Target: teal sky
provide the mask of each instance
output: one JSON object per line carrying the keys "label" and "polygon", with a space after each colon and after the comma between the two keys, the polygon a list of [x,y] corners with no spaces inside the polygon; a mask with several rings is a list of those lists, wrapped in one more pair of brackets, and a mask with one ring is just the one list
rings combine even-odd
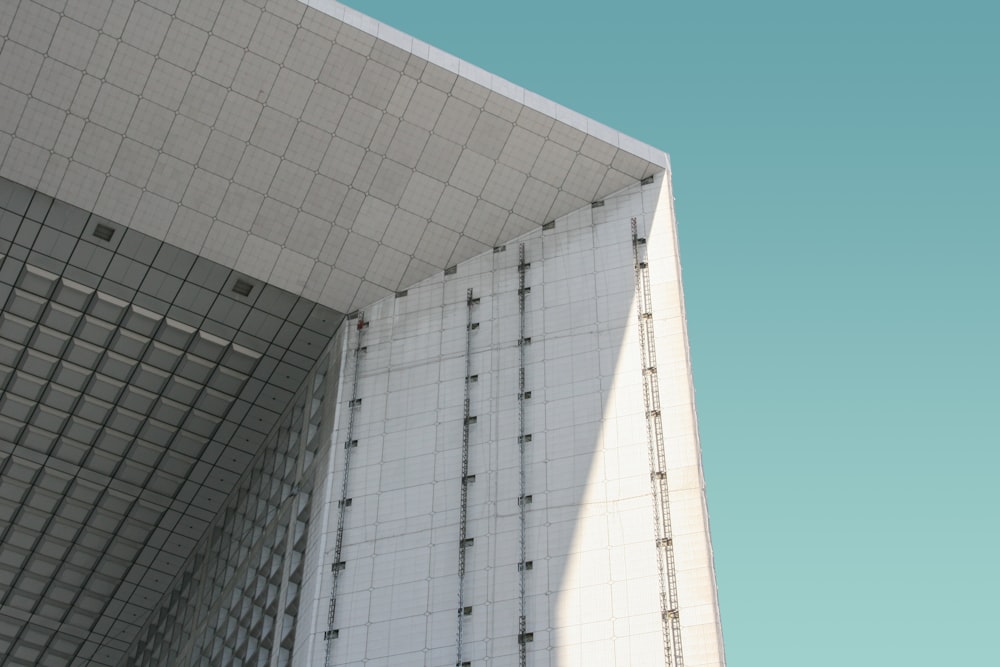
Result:
{"label": "teal sky", "polygon": [[453,0],[349,0],[348,5],[671,154],[699,415],[728,663],[733,667],[1000,665],[994,647],[1000,612],[1000,434],[1000,261],[1000,3],[976,2],[681,2],[636,0],[615,13],[610,2],[515,0],[490,4]]}

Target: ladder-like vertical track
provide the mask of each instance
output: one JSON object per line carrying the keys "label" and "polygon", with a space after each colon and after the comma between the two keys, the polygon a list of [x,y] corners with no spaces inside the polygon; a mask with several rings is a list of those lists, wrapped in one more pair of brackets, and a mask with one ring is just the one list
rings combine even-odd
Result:
{"label": "ladder-like vertical track", "polygon": [[469,288],[467,292],[467,308],[465,366],[465,378],[462,449],[461,494],[459,535],[457,634],[456,644],[457,648],[457,667],[463,667],[463,637],[465,608],[464,585],[466,566],[468,496],[469,474],[470,408],[470,393],[472,380],[471,367],[471,346],[473,326],[473,306],[480,301],[473,296],[473,289]]}
{"label": "ladder-like vertical track", "polygon": [[636,300],[643,383],[643,391],[650,464],[661,604],[661,616],[666,664],[670,667],[683,667],[683,658],[675,557],[673,545],[665,446],[663,433],[653,326],[652,301],[645,239],[638,236],[637,219],[632,217],[631,226],[636,292]]}
{"label": "ladder-like vertical track", "polygon": [[526,271],[531,265],[525,262],[525,247],[522,242],[519,246],[518,274],[519,278],[518,300],[519,306],[519,337],[518,341],[519,357],[518,414],[519,478],[519,494],[518,498],[520,539],[519,576],[519,634],[518,639],[520,667],[526,667],[527,659],[526,604],[525,591],[526,551],[526,509],[525,432],[524,404],[525,394],[525,349],[527,340],[525,336],[525,303],[526,289],[525,285]]}
{"label": "ladder-like vertical track", "polygon": [[344,467],[342,478],[340,499],[338,505],[338,518],[334,556],[332,564],[332,579],[328,615],[327,631],[324,636],[326,645],[325,666],[330,667],[332,656],[332,643],[338,632],[335,628],[337,590],[341,572],[344,568],[342,557],[343,541],[347,509],[349,505],[348,486],[352,452],[356,445],[353,437],[356,411],[360,405],[358,390],[361,356],[365,349],[362,344],[363,333],[368,324],[364,319],[364,313],[358,315],[356,344],[353,352],[354,360],[352,394],[348,407],[348,425],[345,443]]}

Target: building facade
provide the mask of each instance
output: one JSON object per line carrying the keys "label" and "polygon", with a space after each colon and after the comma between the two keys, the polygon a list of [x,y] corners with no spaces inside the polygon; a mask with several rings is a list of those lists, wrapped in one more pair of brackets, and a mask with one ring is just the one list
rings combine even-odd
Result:
{"label": "building facade", "polygon": [[0,9],[0,384],[0,663],[14,665],[724,665],[693,397],[667,155],[327,0],[19,0]]}

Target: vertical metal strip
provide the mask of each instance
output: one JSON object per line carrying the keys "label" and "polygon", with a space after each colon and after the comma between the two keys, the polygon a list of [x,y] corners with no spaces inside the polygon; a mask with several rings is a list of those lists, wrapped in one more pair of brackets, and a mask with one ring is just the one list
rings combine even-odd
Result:
{"label": "vertical metal strip", "polygon": [[525,246],[522,242],[519,246],[519,261],[518,265],[519,287],[518,293],[519,313],[519,337],[518,341],[519,357],[518,408],[519,483],[519,494],[518,498],[520,530],[519,585],[519,634],[518,638],[520,667],[526,667],[526,646],[527,640],[526,625],[525,575],[526,565],[526,505],[525,500],[526,486],[525,463],[525,421],[524,416],[525,368],[525,273],[529,266],[525,261]]}
{"label": "vertical metal strip", "polygon": [[330,667],[332,655],[332,641],[336,635],[335,624],[337,591],[340,574],[343,568],[341,561],[348,495],[348,485],[352,452],[354,448],[353,435],[356,412],[359,406],[358,390],[361,354],[364,350],[362,344],[363,332],[367,325],[363,313],[359,313],[357,327],[358,332],[354,355],[354,366],[352,394],[348,407],[349,413],[347,435],[345,442],[344,470],[342,479],[334,557],[332,565],[332,579],[328,615],[328,627],[324,637],[326,644],[325,666]]}
{"label": "vertical metal strip", "polygon": [[458,606],[457,613],[457,667],[461,667],[463,662],[463,634],[465,601],[464,594],[464,582],[466,566],[467,515],[468,501],[469,466],[470,389],[471,381],[471,342],[473,326],[472,317],[473,305],[479,301],[473,297],[473,289],[469,288],[467,292],[467,306],[465,370],[465,381],[462,454],[460,518],[459,525]]}
{"label": "vertical metal strip", "polygon": [[651,292],[646,255],[646,238],[639,238],[637,220],[633,216],[631,224],[638,322],[644,401],[649,452],[661,604],[661,618],[666,664],[672,667],[683,667],[683,658],[675,559],[672,538],[672,523],[670,514],[665,445],[663,434],[653,327]]}

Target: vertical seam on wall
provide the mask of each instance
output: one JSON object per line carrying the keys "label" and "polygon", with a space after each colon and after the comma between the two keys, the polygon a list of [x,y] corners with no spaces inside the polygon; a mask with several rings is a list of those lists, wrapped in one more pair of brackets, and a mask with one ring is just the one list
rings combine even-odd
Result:
{"label": "vertical seam on wall", "polygon": [[526,631],[525,569],[526,555],[526,510],[525,495],[526,491],[524,395],[525,389],[525,349],[526,345],[525,332],[525,272],[531,265],[525,262],[525,243],[519,243],[518,267],[518,280],[519,329],[518,346],[519,361],[518,368],[518,433],[517,437],[519,456],[519,492],[518,497],[519,519],[519,545],[520,549],[518,565],[519,585],[519,615],[518,624],[519,628],[518,645],[520,667],[526,667],[526,645],[528,637]]}
{"label": "vertical seam on wall", "polygon": [[352,396],[348,405],[348,427],[344,445],[344,469],[342,478],[335,549],[332,565],[332,577],[328,615],[328,626],[324,637],[326,644],[325,665],[329,667],[332,654],[332,645],[335,634],[336,597],[340,573],[343,569],[341,560],[346,516],[351,455],[354,446],[353,435],[356,411],[358,410],[358,392],[360,361],[363,349],[361,344],[363,331],[367,325],[363,312],[358,315],[357,331],[357,341],[354,353],[354,362]]}
{"label": "vertical seam on wall", "polygon": [[461,667],[463,660],[463,634],[465,601],[464,594],[464,585],[466,565],[469,457],[470,396],[471,370],[472,311],[474,303],[473,288],[468,288],[466,299],[467,309],[463,419],[463,429],[461,483],[461,498],[459,528],[458,604],[457,615],[457,666]]}
{"label": "vertical seam on wall", "polygon": [[666,664],[672,667],[683,667],[676,569],[673,546],[666,459],[659,395],[659,385],[656,361],[646,238],[639,238],[637,220],[635,216],[631,220],[631,233],[634,265],[637,318],[644,403],[650,464],[650,478],[654,513],[655,533],[664,652]]}

